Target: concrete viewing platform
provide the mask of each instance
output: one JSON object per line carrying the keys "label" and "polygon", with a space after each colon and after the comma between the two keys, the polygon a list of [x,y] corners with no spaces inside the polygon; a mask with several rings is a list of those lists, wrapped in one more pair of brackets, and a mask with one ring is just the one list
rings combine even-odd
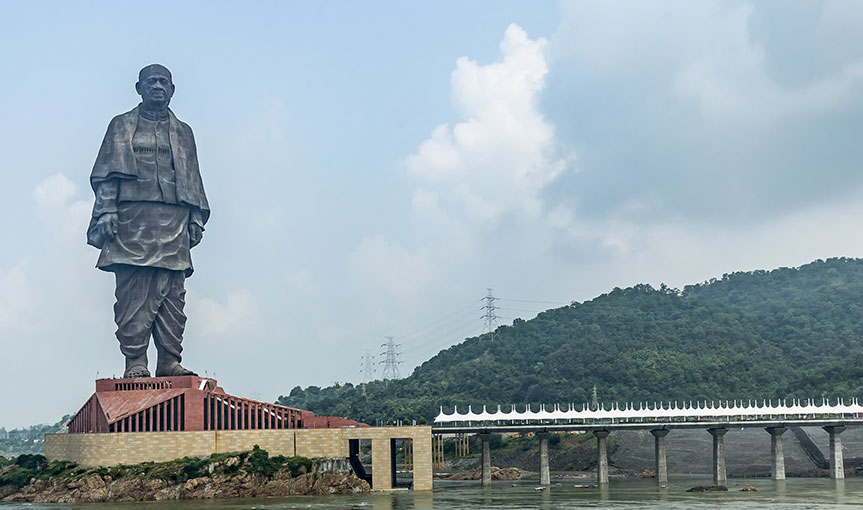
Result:
{"label": "concrete viewing platform", "polygon": [[[194,376],[128,379],[103,379],[96,381],[96,391],[69,422],[67,433],[45,435],[45,455],[49,461],[64,460],[88,467],[168,461],[188,456],[199,456],[251,450],[256,444],[273,455],[300,456],[309,458],[347,460],[358,477],[366,479],[374,490],[394,489],[397,454],[401,453],[403,461],[413,476],[412,487],[416,490],[432,490],[431,427],[374,427],[341,417],[315,416],[312,412],[229,395],[212,379]],[[370,474],[361,460],[362,450],[371,452]]]}

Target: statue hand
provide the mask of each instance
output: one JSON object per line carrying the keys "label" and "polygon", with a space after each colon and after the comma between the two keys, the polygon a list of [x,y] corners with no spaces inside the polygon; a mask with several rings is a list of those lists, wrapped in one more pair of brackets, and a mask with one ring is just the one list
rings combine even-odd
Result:
{"label": "statue hand", "polygon": [[201,242],[203,234],[203,230],[201,226],[195,223],[190,223],[188,228],[190,237],[190,248],[197,246]]}
{"label": "statue hand", "polygon": [[98,232],[104,239],[109,240],[113,239],[117,233],[118,227],[118,214],[114,213],[106,213],[101,215],[97,221],[96,226]]}

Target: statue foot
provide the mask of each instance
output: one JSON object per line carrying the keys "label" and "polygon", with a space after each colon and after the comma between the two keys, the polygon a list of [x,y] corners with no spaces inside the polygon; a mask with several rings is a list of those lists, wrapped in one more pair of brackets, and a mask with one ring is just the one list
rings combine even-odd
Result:
{"label": "statue foot", "polygon": [[123,378],[145,378],[152,377],[148,369],[145,365],[133,365],[126,368],[124,372]]}
{"label": "statue foot", "polygon": [[152,376],[148,369],[148,361],[146,353],[136,357],[126,357],[125,364],[124,378],[147,378]]}
{"label": "statue foot", "polygon": [[179,363],[175,362],[164,367],[160,366],[157,366],[156,375],[158,377],[185,376],[191,375],[192,376],[196,376],[198,375],[194,372],[181,366]]}

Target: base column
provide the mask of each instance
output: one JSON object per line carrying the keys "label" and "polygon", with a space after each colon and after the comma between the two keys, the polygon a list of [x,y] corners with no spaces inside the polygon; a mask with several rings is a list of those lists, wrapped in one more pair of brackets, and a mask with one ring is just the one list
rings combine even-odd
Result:
{"label": "base column", "polygon": [[667,461],[665,438],[670,431],[667,429],[657,429],[651,430],[651,434],[655,437],[655,471],[657,483],[661,486],[666,486],[668,482]]}
{"label": "base column", "polygon": [[728,431],[728,429],[722,428],[713,428],[707,430],[713,437],[713,460],[712,464],[713,474],[713,481],[715,485],[725,485],[727,482],[724,443],[724,436]]}
{"label": "base column", "polygon": [[491,472],[490,449],[490,442],[491,434],[485,433],[483,434],[477,434],[482,443],[481,457],[482,463],[482,473],[481,478],[482,482],[482,486],[491,486],[492,482]]}
{"label": "base column", "polygon": [[394,480],[392,476],[391,443],[389,439],[372,439],[372,488],[377,490],[380,489],[392,489]]}
{"label": "base column", "polygon": [[609,431],[603,430],[595,430],[593,433],[597,439],[597,483],[601,485],[609,483],[609,470],[606,439],[609,435]]}
{"label": "base column", "polygon": [[845,426],[826,426],[822,428],[829,433],[829,461],[830,477],[833,479],[844,479],[844,461],[843,457],[841,439],[839,435],[845,430]]}
{"label": "base column", "polygon": [[537,433],[540,443],[540,485],[549,485],[550,483],[549,454],[548,456],[548,440],[551,433],[545,432]]}
{"label": "base column", "polygon": [[782,480],[786,479],[785,472],[784,455],[782,439],[782,435],[787,429],[787,427],[769,427],[765,429],[771,436],[772,475],[773,480]]}

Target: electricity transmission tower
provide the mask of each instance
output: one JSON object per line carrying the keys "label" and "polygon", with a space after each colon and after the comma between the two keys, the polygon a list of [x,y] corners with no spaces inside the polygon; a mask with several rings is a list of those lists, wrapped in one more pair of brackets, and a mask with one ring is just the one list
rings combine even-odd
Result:
{"label": "electricity transmission tower", "polygon": [[369,349],[366,349],[366,353],[362,358],[362,369],[363,375],[362,390],[362,394],[364,398],[366,395],[366,384],[372,380],[374,371],[373,362],[373,358],[371,354]]}
{"label": "electricity transmission tower", "polygon": [[491,333],[490,339],[494,341],[494,335],[497,328],[497,321],[498,317],[495,311],[499,308],[493,303],[499,298],[493,297],[492,288],[488,288],[488,294],[483,298],[485,302],[483,309],[485,312],[483,317],[485,322],[483,333]]}
{"label": "electricity transmission tower", "polygon": [[384,363],[384,367],[382,376],[385,381],[401,378],[398,366],[402,362],[398,360],[399,353],[396,349],[402,345],[394,343],[394,337],[388,336],[387,338],[387,343],[381,345],[381,347],[386,347],[386,351],[382,353],[386,358],[378,363]]}

